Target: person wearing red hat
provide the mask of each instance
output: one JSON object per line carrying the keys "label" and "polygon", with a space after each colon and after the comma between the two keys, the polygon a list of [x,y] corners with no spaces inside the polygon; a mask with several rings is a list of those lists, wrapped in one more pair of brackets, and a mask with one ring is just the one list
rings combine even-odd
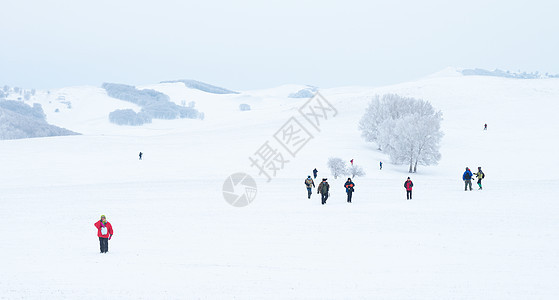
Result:
{"label": "person wearing red hat", "polygon": [[465,190],[466,192],[469,186],[470,191],[472,191],[472,185],[471,180],[473,175],[469,168],[467,166],[466,169],[464,173],[463,174],[463,180],[465,183]]}

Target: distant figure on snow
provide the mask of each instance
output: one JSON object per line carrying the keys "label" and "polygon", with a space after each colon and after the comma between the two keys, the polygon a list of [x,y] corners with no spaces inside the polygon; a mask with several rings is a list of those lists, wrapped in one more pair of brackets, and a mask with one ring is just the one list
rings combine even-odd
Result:
{"label": "distant figure on snow", "polygon": [[484,126],[484,130],[487,130],[487,124],[485,122]]}
{"label": "distant figure on snow", "polygon": [[142,160],[143,153],[141,152],[139,152],[139,160]]}
{"label": "distant figure on snow", "polygon": [[477,189],[482,190],[482,186],[481,182],[485,177],[485,175],[481,169],[481,167],[478,167],[478,172],[474,174],[477,178],[478,179],[477,183],[479,187],[479,188]]}
{"label": "distant figure on snow", "polygon": [[314,181],[313,180],[310,175],[309,175],[307,179],[306,178],[305,183],[308,193],[308,199],[312,198],[311,197],[312,192],[312,188],[315,187]]}
{"label": "distant figure on snow", "polygon": [[346,192],[348,196],[347,201],[348,203],[352,203],[352,193],[354,192],[354,188],[355,184],[352,182],[351,178],[348,178],[348,179],[344,185],[345,189],[346,187]]}
{"label": "distant figure on snow", "polygon": [[110,240],[113,234],[113,229],[111,223],[109,223],[106,219],[105,215],[101,215],[101,216],[100,220],[95,223],[94,225],[98,230],[98,235],[100,243],[100,249],[101,253],[107,253],[108,251],[108,240]]}
{"label": "distant figure on snow", "polygon": [[316,168],[313,170],[314,179],[318,178],[317,177],[317,174],[318,172]]}
{"label": "distant figure on snow", "polygon": [[382,170],[382,166],[383,164],[381,160],[379,164],[380,166],[380,170]]}
{"label": "distant figure on snow", "polygon": [[350,162],[353,167],[353,161],[355,160],[351,159]]}
{"label": "distant figure on snow", "polygon": [[326,200],[328,199],[329,193],[329,185],[327,181],[327,178],[323,178],[321,183],[320,183],[316,192],[321,194],[321,199],[322,205],[326,204]]}
{"label": "distant figure on snow", "polygon": [[466,170],[463,174],[463,179],[465,183],[465,190],[466,192],[469,186],[470,192],[472,189],[472,184],[471,180],[473,175],[469,168],[467,167],[466,166]]}
{"label": "distant figure on snow", "polygon": [[413,183],[410,178],[411,177],[407,177],[407,179],[404,184],[406,191],[407,200],[412,200],[412,193]]}

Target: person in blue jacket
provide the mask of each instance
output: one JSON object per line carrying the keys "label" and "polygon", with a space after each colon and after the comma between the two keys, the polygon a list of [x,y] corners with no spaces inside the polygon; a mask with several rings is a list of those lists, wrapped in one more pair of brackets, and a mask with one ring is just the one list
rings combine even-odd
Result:
{"label": "person in blue jacket", "polygon": [[352,194],[354,191],[354,186],[355,186],[354,182],[352,182],[351,178],[348,178],[348,179],[344,185],[345,189],[346,187],[346,192],[348,196],[347,201],[348,203],[352,203]]}
{"label": "person in blue jacket", "polygon": [[472,184],[471,180],[473,176],[473,175],[469,168],[467,167],[466,166],[466,170],[463,174],[463,179],[465,183],[465,190],[466,192],[469,186],[470,191],[472,191]]}

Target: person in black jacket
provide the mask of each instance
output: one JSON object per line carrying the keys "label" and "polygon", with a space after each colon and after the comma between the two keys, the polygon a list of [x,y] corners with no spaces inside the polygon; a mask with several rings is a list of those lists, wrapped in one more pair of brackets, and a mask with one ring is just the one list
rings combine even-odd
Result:
{"label": "person in black jacket", "polygon": [[404,184],[405,189],[406,187],[406,192],[407,200],[411,200],[412,198],[412,193],[413,183],[410,178],[411,177],[407,177],[407,179]]}
{"label": "person in black jacket", "polygon": [[345,189],[346,187],[346,192],[348,196],[347,201],[348,203],[352,203],[352,193],[354,192],[354,188],[355,184],[352,182],[351,178],[348,178],[348,179],[344,185]]}
{"label": "person in black jacket", "polygon": [[320,183],[316,192],[321,194],[321,197],[322,205],[326,204],[326,200],[328,199],[329,193],[329,185],[327,181],[327,178],[323,178],[321,183]]}

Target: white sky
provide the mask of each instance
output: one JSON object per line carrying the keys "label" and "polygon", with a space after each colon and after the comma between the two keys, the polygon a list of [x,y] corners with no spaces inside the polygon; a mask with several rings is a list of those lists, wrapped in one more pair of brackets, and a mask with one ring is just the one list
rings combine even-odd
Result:
{"label": "white sky", "polygon": [[559,1],[470,0],[466,1],[436,0],[408,1],[325,1],[285,0],[205,1],[73,0],[1,0],[0,9],[0,84],[40,89],[79,85],[99,85],[105,81],[138,85],[174,79],[195,79],[237,90],[271,87],[287,83],[311,84],[321,87],[353,85],[382,85],[415,79],[450,66],[458,67],[534,71],[559,73],[559,34]]}

